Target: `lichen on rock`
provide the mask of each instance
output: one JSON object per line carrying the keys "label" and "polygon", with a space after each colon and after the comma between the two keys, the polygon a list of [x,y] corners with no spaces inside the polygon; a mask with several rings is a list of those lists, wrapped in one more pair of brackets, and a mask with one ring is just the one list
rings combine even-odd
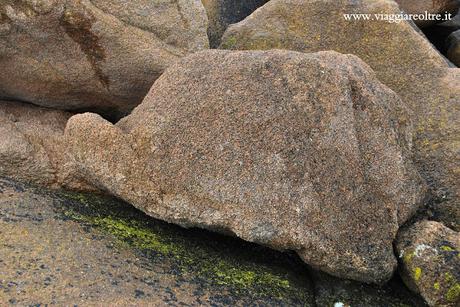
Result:
{"label": "lichen on rock", "polygon": [[430,221],[422,221],[401,231],[396,244],[397,250],[400,254],[400,272],[403,279],[412,290],[418,293],[427,301],[430,306],[457,306],[460,302],[460,234],[446,227],[439,223]]}

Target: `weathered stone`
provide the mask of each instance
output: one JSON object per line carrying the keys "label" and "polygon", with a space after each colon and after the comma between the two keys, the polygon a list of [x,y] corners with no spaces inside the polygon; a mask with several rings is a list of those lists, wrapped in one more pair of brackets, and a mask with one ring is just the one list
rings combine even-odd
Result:
{"label": "weathered stone", "polygon": [[397,247],[401,262],[401,275],[403,279],[410,288],[421,295],[427,301],[430,306],[450,306],[455,307],[460,305],[460,233],[454,231],[437,222],[423,221],[403,230],[398,234]]}
{"label": "weathered stone", "polygon": [[[449,13],[454,14],[460,7],[460,0],[395,0],[399,5],[402,10],[409,14],[414,14],[418,15],[427,13],[430,14],[442,14]],[[415,23],[419,26],[424,27],[439,22],[434,20],[415,20]]]}
{"label": "weathered stone", "polygon": [[[343,53],[357,55],[373,68],[380,80],[400,95],[413,112],[416,128],[414,143],[414,159],[420,171],[432,188],[434,199],[433,203],[440,204],[434,209],[442,211],[446,208],[454,208],[460,206],[460,108],[460,69],[450,69],[446,61],[432,45],[407,22],[402,22],[398,24],[375,20],[367,21],[348,21],[343,17],[344,13],[375,14],[399,14],[399,7],[392,1],[378,0],[272,0],[241,22],[230,26],[224,35],[221,47],[229,49],[290,49],[308,53],[326,50],[333,50]],[[445,214],[456,214],[456,212],[446,212]]]}
{"label": "weathered stone", "polygon": [[249,15],[256,9],[269,1],[267,0],[201,0],[206,9],[209,21],[208,34],[211,47],[215,47],[219,46],[221,38],[226,29],[229,25],[240,21]]}
{"label": "weathered stone", "polygon": [[70,156],[66,155],[66,146],[63,142],[64,129],[68,120],[73,114],[60,111],[53,111],[16,102],[0,101],[0,175],[21,180],[52,187],[66,186],[70,188],[82,190],[91,190],[90,186],[79,176]]}
{"label": "weathered stone", "polygon": [[67,0],[63,1],[51,0],[0,0],[0,93],[0,97],[28,102],[42,106],[68,110],[92,110],[115,118],[127,112],[140,103],[155,79],[159,77],[165,68],[184,55],[208,47],[206,11],[199,0],[170,1],[152,0]]}
{"label": "weathered stone", "polygon": [[460,66],[460,30],[454,32],[448,37],[447,42],[447,55],[448,59],[454,63],[455,65]]}
{"label": "weathered stone", "polygon": [[200,227],[233,234],[246,240],[282,250],[295,250],[306,263],[337,276],[351,278],[367,282],[383,282],[391,277],[396,264],[392,246],[398,227],[414,213],[423,196],[423,183],[408,159],[411,143],[410,116],[398,96],[378,81],[369,67],[356,57],[330,52],[308,54],[286,51],[252,52],[208,51],[190,56],[169,68],[156,83],[142,104],[115,126],[94,114],[77,115],[70,119],[66,129],[70,149],[82,170],[90,181],[133,204],[152,216],[187,227]]}

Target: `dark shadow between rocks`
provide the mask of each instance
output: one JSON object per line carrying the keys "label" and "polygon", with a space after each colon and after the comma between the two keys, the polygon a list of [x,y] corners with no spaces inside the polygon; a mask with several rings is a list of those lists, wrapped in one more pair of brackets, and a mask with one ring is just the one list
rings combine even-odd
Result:
{"label": "dark shadow between rocks", "polygon": [[440,23],[421,29],[421,30],[426,37],[436,48],[442,55],[451,61],[451,63],[455,68],[460,64],[452,58],[449,59],[449,38],[452,34],[460,29],[460,11],[453,15],[452,20]]}

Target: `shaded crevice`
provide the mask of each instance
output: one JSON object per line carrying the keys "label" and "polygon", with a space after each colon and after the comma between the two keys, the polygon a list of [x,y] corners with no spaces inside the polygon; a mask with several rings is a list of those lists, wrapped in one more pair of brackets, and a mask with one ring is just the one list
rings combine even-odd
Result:
{"label": "shaded crevice", "polygon": [[[452,14],[452,20],[436,24],[423,28],[419,30],[444,57],[448,60],[448,64],[452,67],[457,67],[460,65],[460,61],[456,58],[449,55],[449,50],[454,48],[454,32],[458,33],[460,30],[460,11],[455,12],[457,13]],[[457,45],[460,40],[457,38]]]}
{"label": "shaded crevice", "polygon": [[211,48],[216,48],[220,45],[222,37],[228,26],[241,21],[251,14],[257,9],[267,3],[270,0],[202,0],[208,12],[209,21],[208,34]]}

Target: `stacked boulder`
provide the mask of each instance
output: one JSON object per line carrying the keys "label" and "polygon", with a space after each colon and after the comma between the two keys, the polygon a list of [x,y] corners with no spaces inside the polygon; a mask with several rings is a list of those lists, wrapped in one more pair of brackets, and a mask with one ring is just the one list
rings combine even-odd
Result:
{"label": "stacked boulder", "polygon": [[[198,227],[232,235],[280,250],[294,250],[309,266],[332,275],[315,274],[318,304],[329,304],[331,295],[352,301],[362,299],[343,294],[350,289],[359,289],[358,282],[334,283],[335,277],[379,284],[387,282],[398,269],[409,288],[420,295],[432,306],[458,306],[460,203],[460,74],[410,22],[390,23],[380,20],[348,20],[343,14],[399,14],[402,8],[409,13],[455,11],[459,1],[349,0],[183,0],[179,1],[125,0],[0,0],[0,100],[0,169],[0,175],[44,185],[82,190],[101,189],[123,199],[152,216],[185,227]],[[458,41],[455,21],[434,25],[445,29],[448,44],[444,51],[457,66]],[[366,286],[362,300],[371,302],[378,292]],[[221,50],[209,50],[208,35],[212,46],[220,45]]]}
{"label": "stacked boulder", "polygon": [[449,227],[457,227],[460,216],[455,208],[459,207],[460,191],[460,174],[458,170],[460,166],[460,94],[460,69],[452,69],[436,49],[407,22],[396,24],[375,20],[346,20],[343,13],[378,14],[396,14],[400,12],[396,3],[385,0],[358,1],[350,0],[272,0],[243,21],[231,26],[224,35],[221,48],[237,50],[271,49],[275,48],[296,50],[308,53],[324,50],[333,50],[358,56],[373,68],[380,80],[398,94],[414,113],[416,132],[414,139],[414,159],[420,171],[431,187],[435,198],[437,215],[455,215],[454,220],[449,222]]}
{"label": "stacked boulder", "polygon": [[0,0],[0,95],[0,99],[12,100],[30,103],[0,102],[0,126],[6,136],[0,142],[0,175],[54,187],[64,186],[79,189],[93,189],[82,183],[71,164],[61,139],[65,125],[71,113],[47,110],[35,106],[71,111],[91,110],[111,119],[116,119],[126,114],[142,101],[152,84],[168,66],[189,53],[208,48],[206,11],[199,1],[189,0],[167,4],[163,1],[89,0],[72,1],[40,0]]}
{"label": "stacked boulder", "polygon": [[430,306],[450,306],[454,307],[460,305],[460,234],[436,222],[426,221],[417,223],[408,229],[404,229],[400,232],[397,245],[397,251],[402,262],[401,271],[401,275],[409,287],[414,291],[422,295]]}
{"label": "stacked boulder", "polygon": [[92,110],[111,118],[118,118],[126,114],[141,102],[151,85],[167,67],[182,56],[208,47],[206,11],[198,0],[172,1],[168,3],[157,0],[64,0],[0,0],[0,84],[0,98],[32,103],[36,105],[71,111]]}
{"label": "stacked boulder", "polygon": [[114,126],[93,113],[72,117],[66,129],[66,138],[78,165],[93,183],[131,203],[154,217],[187,227],[199,227],[232,234],[249,241],[271,246],[276,249],[296,251],[306,263],[336,276],[377,283],[386,282],[397,268],[392,243],[399,227],[413,215],[423,200],[424,184],[410,161],[412,129],[411,115],[397,95],[378,81],[371,69],[356,57],[331,52],[308,54],[286,51],[248,52],[209,51],[190,56],[170,67],[157,81],[143,103]]}

